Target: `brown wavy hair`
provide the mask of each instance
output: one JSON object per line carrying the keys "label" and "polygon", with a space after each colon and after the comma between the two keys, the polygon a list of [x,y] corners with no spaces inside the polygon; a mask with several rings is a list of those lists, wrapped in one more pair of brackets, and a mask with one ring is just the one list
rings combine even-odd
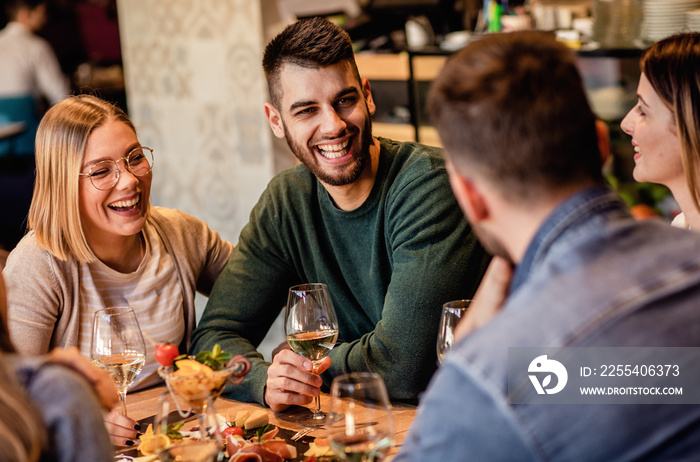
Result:
{"label": "brown wavy hair", "polygon": [[658,41],[645,52],[640,61],[640,70],[646,76],[655,92],[674,115],[677,132],[681,147],[681,155],[687,184],[695,207],[700,212],[700,130],[698,126],[700,119],[700,33],[681,33]]}

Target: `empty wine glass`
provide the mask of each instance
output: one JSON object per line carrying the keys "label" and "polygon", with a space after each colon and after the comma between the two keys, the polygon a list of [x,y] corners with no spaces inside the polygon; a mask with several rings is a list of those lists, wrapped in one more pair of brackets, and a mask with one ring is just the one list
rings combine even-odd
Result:
{"label": "empty wine glass", "polygon": [[387,390],[380,375],[373,373],[352,373],[336,377],[331,386],[331,404],[326,426],[330,447],[340,459],[355,462],[369,462],[385,459],[394,443],[394,425]]}
{"label": "empty wine glass", "polygon": [[[332,302],[326,285],[321,283],[309,283],[290,287],[285,314],[285,332],[287,342],[293,351],[311,361],[313,365],[313,372],[317,374],[318,366],[334,347],[338,337],[338,326]],[[300,425],[311,426],[322,426],[326,415],[321,411],[320,396],[315,396],[315,402],[316,408],[312,416],[306,417],[302,416],[297,421]]]}
{"label": "empty wine glass", "polygon": [[443,305],[438,334],[437,347],[437,356],[440,363],[442,363],[444,357],[449,349],[453,346],[454,340],[454,331],[458,323],[464,315],[472,300],[455,300],[446,303]]}
{"label": "empty wine glass", "polygon": [[109,373],[116,386],[122,409],[122,413],[126,416],[126,392],[144,366],[146,353],[144,341],[138,321],[132,308],[128,306],[112,307],[99,310],[94,314],[93,333],[91,343],[91,358],[93,363]]}

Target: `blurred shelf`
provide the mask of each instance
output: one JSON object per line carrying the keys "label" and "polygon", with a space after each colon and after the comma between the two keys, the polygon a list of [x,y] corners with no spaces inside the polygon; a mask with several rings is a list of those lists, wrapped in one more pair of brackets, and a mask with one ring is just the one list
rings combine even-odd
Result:
{"label": "blurred shelf", "polygon": [[409,57],[407,53],[391,54],[363,52],[356,54],[355,57],[360,75],[370,80],[407,81],[410,79],[409,63]]}
{"label": "blurred shelf", "polygon": [[374,136],[379,136],[389,138],[398,141],[415,141],[415,132],[414,127],[410,124],[409,124],[378,122],[373,122],[372,127],[372,132]]}

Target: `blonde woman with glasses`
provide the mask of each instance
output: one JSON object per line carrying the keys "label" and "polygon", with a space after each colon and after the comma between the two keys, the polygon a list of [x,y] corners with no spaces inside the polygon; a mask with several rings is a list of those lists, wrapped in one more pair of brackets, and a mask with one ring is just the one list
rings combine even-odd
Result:
{"label": "blonde woman with glasses", "polygon": [[[197,290],[207,296],[226,263],[233,247],[203,222],[183,212],[149,205],[154,161],[153,149],[140,144],[134,126],[125,113],[114,105],[92,96],[82,95],[69,98],[51,108],[41,121],[36,138],[36,181],[29,216],[29,232],[9,255],[4,275],[8,286],[9,326],[11,337],[21,354],[43,354],[55,347],[77,347],[89,358],[94,311],[110,306],[129,305],[135,310],[142,329],[157,341],[178,345],[181,352],[186,352],[195,322],[194,296]],[[134,421],[113,412],[107,418],[108,429],[116,446],[132,445],[139,429]],[[146,365],[131,389],[143,388],[159,382],[153,344],[147,344]]]}

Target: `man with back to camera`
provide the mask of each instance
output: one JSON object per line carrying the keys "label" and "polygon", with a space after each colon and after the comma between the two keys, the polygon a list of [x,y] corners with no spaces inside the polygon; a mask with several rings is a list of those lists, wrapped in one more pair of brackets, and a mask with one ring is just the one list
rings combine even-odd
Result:
{"label": "man with back to camera", "polygon": [[272,101],[264,108],[274,135],[284,138],[301,164],[274,177],[252,212],[228,264],[215,285],[197,329],[193,335],[192,350],[196,352],[219,343],[224,350],[248,355],[254,368],[242,384],[229,391],[234,399],[264,403],[277,412],[293,404],[306,405],[320,392],[322,377],[312,372],[311,362],[285,348],[276,354],[271,365],[255,350],[286,302],[289,287],[306,281],[327,283],[338,316],[339,342],[319,367],[327,385],[333,377],[347,372],[374,371],[382,374],[392,398],[413,399],[424,389],[436,367],[436,337],[441,305],[448,300],[471,297],[490,258],[476,240],[451,193],[440,150],[414,143],[403,143],[372,137],[370,117],[375,109],[368,80],[359,76],[348,34],[323,19],[302,20],[288,27],[268,44],[262,61]]}
{"label": "man with back to camera", "polygon": [[[474,42],[451,58],[434,83],[429,98],[429,109],[445,148],[451,185],[460,205],[486,249],[495,255],[458,334],[459,338],[423,396],[411,430],[396,462],[436,460],[553,461],[697,460],[700,456],[700,407],[696,404],[600,404],[536,404],[517,400],[516,391],[535,393],[526,377],[521,378],[525,388],[511,387],[509,363],[522,347],[555,347],[561,354],[579,347],[609,347],[614,355],[621,354],[619,347],[697,347],[700,330],[700,236],[674,229],[660,221],[635,222],[622,200],[604,186],[593,114],[587,102],[573,53],[544,33],[526,32],[488,36]],[[579,370],[568,370],[570,383]]]}

